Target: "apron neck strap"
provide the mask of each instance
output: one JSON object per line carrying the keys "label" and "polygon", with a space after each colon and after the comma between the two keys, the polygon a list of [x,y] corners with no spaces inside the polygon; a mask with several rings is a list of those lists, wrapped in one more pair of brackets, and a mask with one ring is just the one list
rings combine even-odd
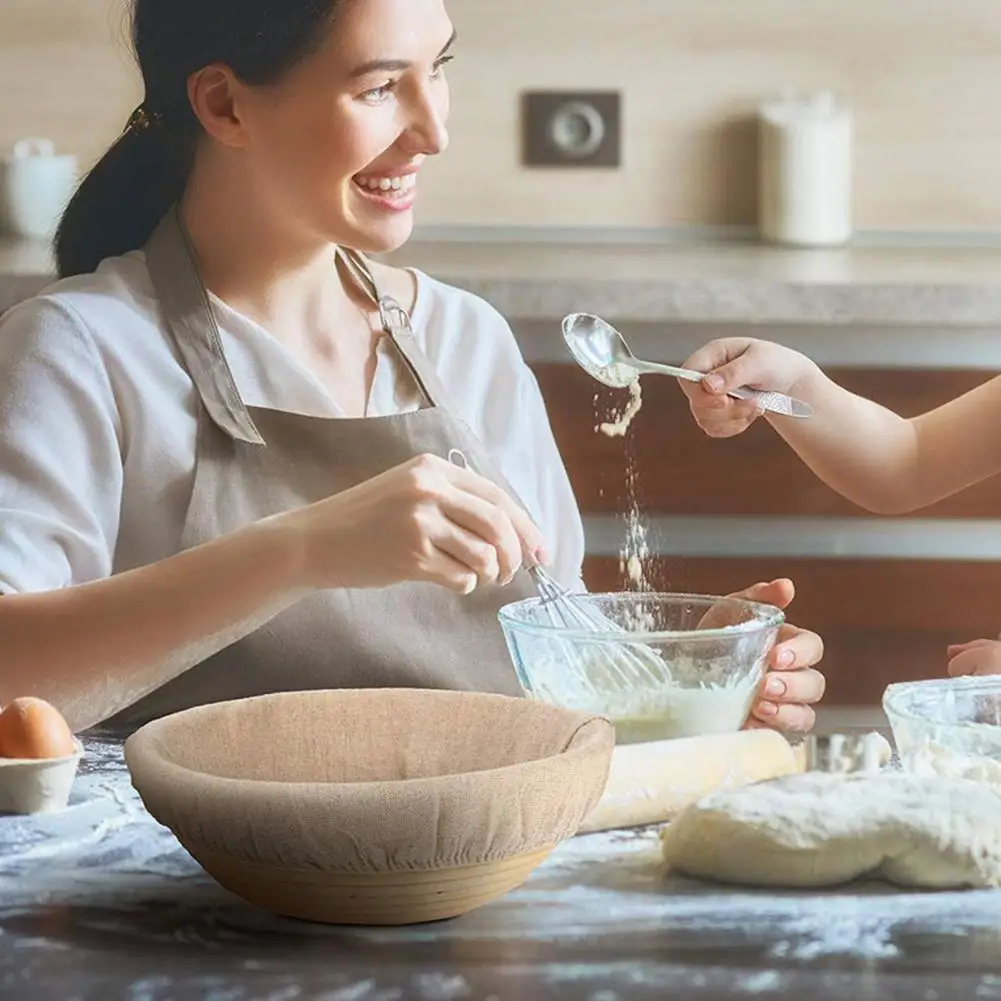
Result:
{"label": "apron neck strap", "polygon": [[[254,444],[265,443],[241,397],[223,350],[219,328],[195,262],[195,252],[181,222],[179,207],[175,205],[164,217],[145,247],[147,264],[164,319],[209,416],[220,428],[234,439]],[[364,257],[354,249],[338,248],[338,254],[350,275],[378,310],[381,327],[393,344],[429,405],[448,409],[449,396],[436,371],[416,342],[407,310],[391,296],[382,294]]]}
{"label": "apron neck strap", "polygon": [[178,207],[174,206],[161,221],[145,247],[146,261],[164,321],[175,342],[209,416],[225,432],[235,439],[254,444],[264,444],[264,440],[254,423],[241,397],[223,350],[218,325],[196,266],[194,250],[183,226]]}
{"label": "apron neck strap", "polygon": [[339,247],[338,252],[347,270],[378,310],[380,326],[391,341],[429,404],[449,409],[449,395],[435,369],[419,346],[414,335],[408,311],[393,297],[381,292],[365,258],[358,252],[349,248]]}

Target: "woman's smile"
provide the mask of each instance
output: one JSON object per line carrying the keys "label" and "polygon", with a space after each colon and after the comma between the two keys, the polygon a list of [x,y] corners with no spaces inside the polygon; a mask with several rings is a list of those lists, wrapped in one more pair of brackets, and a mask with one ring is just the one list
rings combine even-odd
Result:
{"label": "woman's smile", "polygon": [[393,212],[405,212],[412,209],[416,200],[418,166],[405,168],[389,168],[377,171],[369,171],[356,175],[353,179],[353,186],[357,194],[366,202],[375,208]]}

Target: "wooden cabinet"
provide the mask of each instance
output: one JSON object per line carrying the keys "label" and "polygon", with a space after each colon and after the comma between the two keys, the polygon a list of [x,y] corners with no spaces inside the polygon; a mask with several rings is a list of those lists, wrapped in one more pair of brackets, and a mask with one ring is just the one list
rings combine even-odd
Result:
{"label": "wooden cabinet", "polygon": [[[722,593],[756,581],[788,576],[796,582],[797,596],[789,618],[822,634],[826,642],[825,668],[829,678],[829,706],[877,705],[887,682],[943,675],[946,644],[981,636],[995,637],[1001,629],[1001,565],[986,552],[955,559],[946,551],[931,559],[887,551],[840,554],[818,537],[814,555],[751,552],[739,546],[729,555],[722,545],[700,555],[680,544],[675,551],[668,536],[652,563],[651,584],[662,589]],[[539,364],[534,366],[586,522],[592,523],[622,511],[628,502],[627,471],[632,466],[634,487],[644,517],[684,525],[686,518],[717,519],[721,531],[754,533],[763,522],[806,523],[818,536],[836,532],[850,519],[871,521],[871,516],[841,498],[817,480],[764,421],[734,440],[708,440],[692,422],[686,400],[672,380],[649,378],[643,382],[644,406],[626,441],[596,434],[595,386],[586,375],[568,364]],[[979,384],[993,373],[983,371],[830,369],[830,374],[845,386],[908,415],[925,411]],[[920,533],[944,526],[969,536],[975,547],[978,519],[993,519],[1001,513],[1001,477],[938,504],[910,521]],[[594,590],[624,587],[615,555],[594,553],[587,558],[586,579]],[[886,519],[887,530],[907,525]]]}

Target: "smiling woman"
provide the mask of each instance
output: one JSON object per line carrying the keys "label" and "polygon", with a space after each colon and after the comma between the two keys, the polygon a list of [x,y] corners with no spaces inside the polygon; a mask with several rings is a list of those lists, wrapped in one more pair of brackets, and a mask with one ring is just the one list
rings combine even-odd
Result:
{"label": "smiling woman", "polygon": [[410,235],[418,172],[424,159],[446,149],[449,96],[443,72],[456,36],[441,0],[334,0],[283,4],[250,3],[135,0],[133,40],[144,78],[146,97],[122,136],[87,178],[65,216],[56,245],[60,276],[93,271],[102,259],[144,246],[155,225],[191,185],[210,187],[220,174],[233,179],[234,160],[239,157],[244,188],[232,194],[257,211],[264,200],[315,236],[370,252],[398,247]]}
{"label": "smiling woman", "polygon": [[[521,694],[496,617],[500,606],[535,592],[524,563],[543,560],[563,584],[579,587],[584,545],[580,518],[536,382],[504,320],[484,301],[418,273],[371,265],[363,254],[396,249],[411,235],[419,169],[447,145],[448,88],[443,71],[456,37],[442,0],[134,0],[134,36],[146,98],[68,206],[56,243],[62,280],[0,320],[0,613],[0,703],[31,694],[55,704],[77,730],[102,721],[122,730],[184,707],[267,692],[312,688],[429,687]],[[779,644],[758,723],[805,729],[822,688],[819,638],[788,626]],[[753,597],[785,605],[792,596],[788,581],[759,586]],[[458,449],[464,468],[447,460]]]}

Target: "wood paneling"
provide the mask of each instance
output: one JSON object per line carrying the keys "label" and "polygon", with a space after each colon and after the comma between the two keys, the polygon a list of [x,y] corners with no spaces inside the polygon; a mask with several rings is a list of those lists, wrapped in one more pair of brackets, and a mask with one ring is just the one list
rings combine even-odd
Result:
{"label": "wood paneling", "polygon": [[[997,635],[1001,624],[1001,564],[895,560],[827,560],[783,558],[658,559],[651,560],[650,584],[657,589],[703,593],[728,593],[761,580],[789,577],[796,583],[797,595],[788,613],[791,622],[817,631],[825,640],[824,670],[829,682],[826,705],[877,705],[887,683],[945,675],[946,667],[945,649],[949,643]],[[619,590],[625,587],[616,559],[590,558],[585,565],[585,576],[590,590]]]}
{"label": "wood paneling", "polygon": [[[621,405],[626,394],[599,388],[597,405],[595,383],[582,371],[571,365],[545,364],[534,367],[548,407],[552,426],[582,509],[586,513],[617,513],[627,508],[627,472],[635,468],[634,486],[640,506],[646,514],[849,516],[867,514],[822,484],[763,420],[744,433],[733,439],[709,439],[694,423],[684,396],[673,380],[650,378],[643,381],[643,407],[626,439],[610,439],[594,430],[613,405]],[[844,386],[908,416],[931,409],[987,380],[991,373],[955,371],[897,370],[889,371],[831,370],[830,375]],[[996,477],[919,513],[924,517],[1001,518],[1001,477]]]}

